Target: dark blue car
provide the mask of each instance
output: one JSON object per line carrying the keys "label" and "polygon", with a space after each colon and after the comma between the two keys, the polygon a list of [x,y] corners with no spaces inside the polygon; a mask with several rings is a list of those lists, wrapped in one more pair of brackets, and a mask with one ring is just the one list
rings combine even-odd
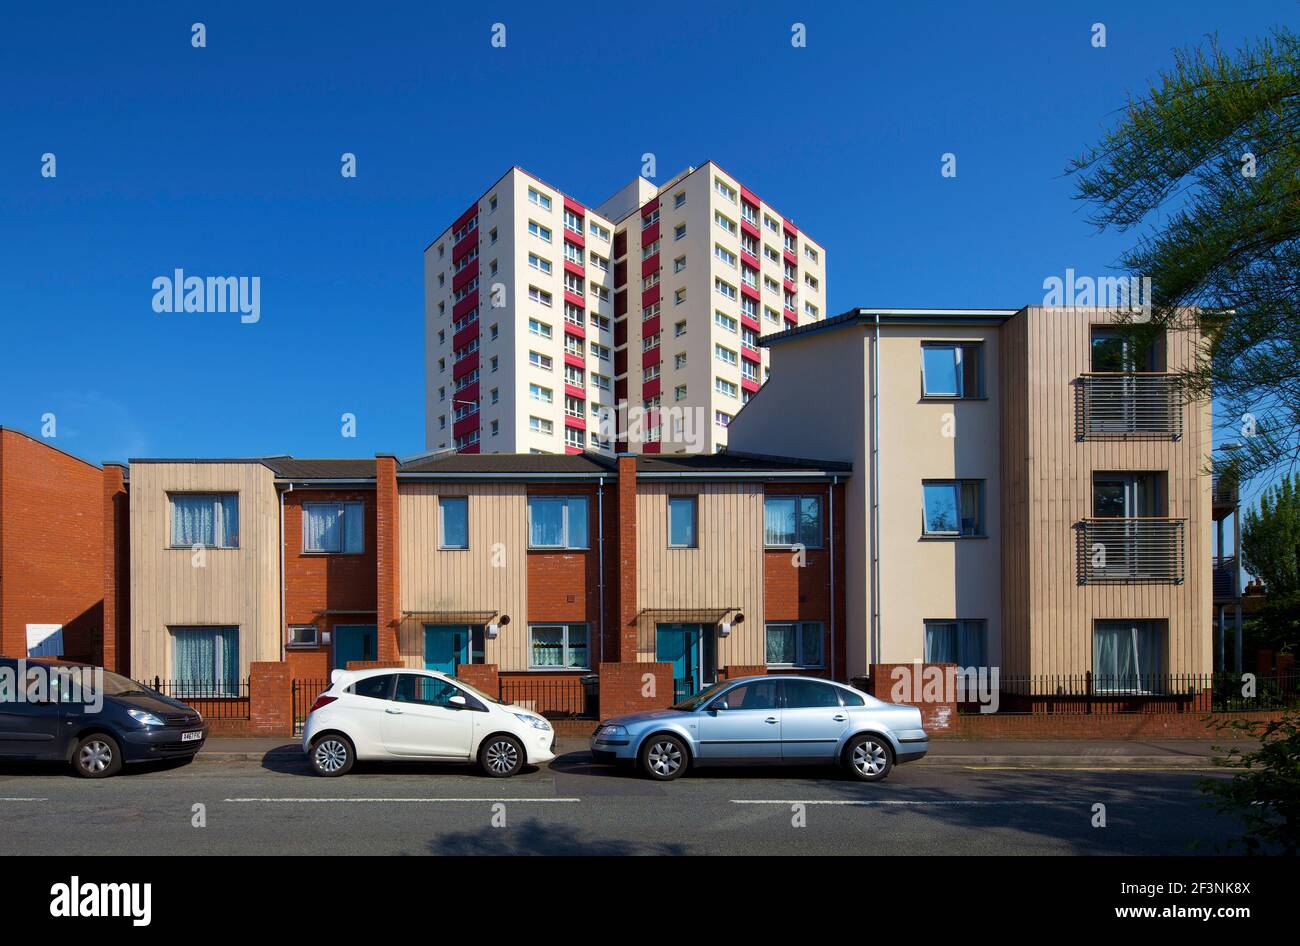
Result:
{"label": "dark blue car", "polygon": [[[81,664],[53,660],[0,658],[0,760],[67,761],[81,777],[100,778],[116,774],[125,763],[192,758],[202,748],[208,729],[198,711],[120,675]],[[93,679],[97,685],[90,689],[78,684]]]}

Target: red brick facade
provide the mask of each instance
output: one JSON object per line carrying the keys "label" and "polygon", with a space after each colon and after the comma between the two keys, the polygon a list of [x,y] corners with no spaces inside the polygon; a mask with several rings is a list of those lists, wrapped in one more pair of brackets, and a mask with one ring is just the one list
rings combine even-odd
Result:
{"label": "red brick facade", "polygon": [[381,660],[396,660],[399,656],[400,595],[399,590],[398,533],[399,507],[395,456],[377,456],[376,461],[376,481],[375,498],[376,510],[377,592],[378,654]]}
{"label": "red brick facade", "polygon": [[102,477],[103,493],[102,521],[104,578],[103,600],[102,664],[106,669],[126,673],[130,668],[130,627],[129,572],[130,568],[129,527],[129,503],[125,482],[126,468],[117,464],[105,464]]}
{"label": "red brick facade", "polygon": [[105,551],[104,530],[105,496],[104,473],[99,468],[71,456],[43,441],[0,427],[0,655],[27,656],[27,624],[62,625],[64,657],[98,660],[101,654],[104,619]]}
{"label": "red brick facade", "polygon": [[[378,579],[376,541],[376,491],[365,489],[307,489],[297,488],[284,494],[284,614],[286,626],[316,625],[320,643],[315,647],[286,647],[286,661],[291,665],[295,679],[326,679],[333,666],[333,631],[336,625],[373,624],[377,619]],[[317,502],[360,502],[365,508],[364,551],[359,554],[322,554],[303,551],[303,505]],[[324,643],[324,634],[329,632],[330,643]]]}
{"label": "red brick facade", "polygon": [[612,578],[618,603],[617,632],[617,647],[605,653],[608,661],[636,661],[638,632],[637,621],[638,610],[637,595],[637,512],[636,461],[635,456],[626,455],[618,457],[617,503],[617,574]]}

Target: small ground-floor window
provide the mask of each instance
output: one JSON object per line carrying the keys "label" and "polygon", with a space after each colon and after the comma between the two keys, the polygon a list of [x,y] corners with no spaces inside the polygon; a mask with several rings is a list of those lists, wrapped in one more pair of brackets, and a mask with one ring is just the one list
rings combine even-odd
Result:
{"label": "small ground-floor window", "polygon": [[987,643],[986,622],[982,620],[927,620],[925,624],[925,663],[952,663],[962,667],[987,667]]}
{"label": "small ground-floor window", "polygon": [[766,624],[766,662],[768,666],[780,666],[818,668],[824,666],[823,647],[823,623],[815,621],[799,622],[775,622]]}
{"label": "small ground-floor window", "polygon": [[1098,691],[1159,692],[1163,687],[1165,621],[1142,619],[1138,620],[1099,620],[1094,623],[1093,656],[1093,688]]}
{"label": "small ground-floor window", "polygon": [[589,665],[588,625],[584,623],[531,625],[529,629],[530,643],[529,664],[531,669],[587,669]]}
{"label": "small ground-floor window", "polygon": [[179,697],[236,697],[240,695],[239,678],[239,627],[171,627],[175,687],[172,695]]}

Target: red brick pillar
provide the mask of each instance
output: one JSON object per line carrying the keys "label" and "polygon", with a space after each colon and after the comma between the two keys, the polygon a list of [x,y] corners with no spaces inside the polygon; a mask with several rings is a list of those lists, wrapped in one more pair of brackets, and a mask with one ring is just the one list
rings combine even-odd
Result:
{"label": "red brick pillar", "polygon": [[617,564],[618,636],[616,651],[610,655],[612,662],[635,662],[637,658],[637,517],[636,456],[625,454],[618,457],[617,503],[618,519],[618,560]]}
{"label": "red brick pillar", "polygon": [[249,729],[253,735],[290,736],[293,732],[293,717],[291,671],[288,664],[279,662],[251,662],[250,667],[249,704]]}
{"label": "red brick pillar", "polygon": [[130,673],[130,643],[128,578],[129,574],[129,527],[128,500],[125,484],[125,467],[119,464],[105,464],[103,468],[103,554],[104,572],[103,595],[103,625],[99,656],[101,664],[105,669],[125,674]]}
{"label": "red brick pillar", "polygon": [[398,638],[400,623],[400,608],[398,523],[399,507],[395,456],[379,454],[376,458],[376,536],[377,558],[377,655],[380,661],[393,661],[399,658]]}
{"label": "red brick pillar", "polygon": [[462,664],[457,667],[456,677],[490,696],[498,697],[500,692],[499,673],[499,668],[497,664]]}
{"label": "red brick pillar", "polygon": [[955,729],[957,725],[957,704],[954,674],[957,668],[954,664],[923,663],[917,660],[909,664],[870,664],[870,693],[882,701],[914,706],[921,710],[924,729],[931,733]]}

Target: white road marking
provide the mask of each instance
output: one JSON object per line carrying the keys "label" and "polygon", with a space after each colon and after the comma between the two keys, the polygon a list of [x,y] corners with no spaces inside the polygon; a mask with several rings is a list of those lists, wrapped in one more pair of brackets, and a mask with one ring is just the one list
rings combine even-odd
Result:
{"label": "white road marking", "polygon": [[808,800],[732,799],[730,803],[756,805],[795,805],[870,806],[1017,806],[1030,805],[1057,806],[1082,803],[1051,800],[859,800]]}
{"label": "white road marking", "polygon": [[582,800],[578,798],[523,798],[501,797],[484,798],[479,797],[276,797],[242,797],[224,799],[225,802],[234,803],[530,803],[548,804],[553,803],[576,803]]}
{"label": "white road marking", "polygon": [[0,802],[41,802],[48,801],[48,798],[40,797],[0,797]]}

